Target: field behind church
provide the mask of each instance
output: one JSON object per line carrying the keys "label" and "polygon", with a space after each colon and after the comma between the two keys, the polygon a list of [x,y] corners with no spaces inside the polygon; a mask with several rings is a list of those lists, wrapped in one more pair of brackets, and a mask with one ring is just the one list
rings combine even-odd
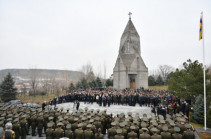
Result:
{"label": "field behind church", "polygon": [[149,86],[149,89],[154,90],[168,90],[168,86]]}

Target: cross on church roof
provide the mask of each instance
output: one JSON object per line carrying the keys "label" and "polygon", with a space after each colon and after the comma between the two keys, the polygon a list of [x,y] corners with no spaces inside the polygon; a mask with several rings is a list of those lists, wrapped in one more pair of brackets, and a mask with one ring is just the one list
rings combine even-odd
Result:
{"label": "cross on church roof", "polygon": [[131,19],[131,17],[132,13],[130,12],[127,14],[129,15],[129,19]]}

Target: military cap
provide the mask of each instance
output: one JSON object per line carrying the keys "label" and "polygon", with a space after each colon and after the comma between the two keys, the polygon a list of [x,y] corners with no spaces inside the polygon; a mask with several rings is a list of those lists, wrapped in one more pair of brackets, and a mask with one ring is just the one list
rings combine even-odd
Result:
{"label": "military cap", "polygon": [[72,115],[70,113],[66,113],[67,117],[68,116]]}
{"label": "military cap", "polygon": [[116,132],[118,133],[122,133],[122,129],[117,129]]}
{"label": "military cap", "polygon": [[5,134],[5,132],[1,126],[0,128],[0,138],[2,138]]}
{"label": "military cap", "polygon": [[53,126],[53,123],[49,123],[48,122],[47,127],[49,127],[49,128]]}
{"label": "military cap", "polygon": [[65,121],[67,118],[68,120],[68,116],[64,116]]}
{"label": "military cap", "polygon": [[142,120],[147,122],[148,120],[148,118],[144,117]]}
{"label": "military cap", "polygon": [[79,126],[77,127],[82,127],[83,125],[83,123],[81,123],[77,125]]}
{"label": "military cap", "polygon": [[174,131],[176,132],[180,132],[180,128],[178,127],[174,127]]}
{"label": "military cap", "polygon": [[152,128],[151,131],[153,132],[157,132],[159,130],[156,128]]}
{"label": "military cap", "polygon": [[101,110],[98,109],[95,111],[99,112]]}
{"label": "military cap", "polygon": [[100,131],[101,133],[101,128],[98,128],[98,133]]}
{"label": "military cap", "polygon": [[90,115],[86,117],[89,119],[91,119],[92,116]]}
{"label": "military cap", "polygon": [[4,123],[4,120],[0,121],[0,125],[1,127]]}
{"label": "military cap", "polygon": [[91,128],[92,126],[92,124],[88,124],[87,127],[87,128]]}
{"label": "military cap", "polygon": [[164,120],[160,120],[161,125],[162,124],[165,124],[165,121]]}
{"label": "military cap", "polygon": [[101,119],[98,117],[96,117],[95,120],[97,120],[97,121]]}
{"label": "military cap", "polygon": [[65,119],[62,118],[58,119],[59,121],[60,122],[64,120]]}
{"label": "military cap", "polygon": [[57,119],[63,118],[63,116],[61,115],[57,117],[59,118]]}
{"label": "military cap", "polygon": [[17,113],[14,117],[14,118],[18,118],[19,116]]}
{"label": "military cap", "polygon": [[0,117],[0,121],[5,119],[5,117]]}
{"label": "military cap", "polygon": [[23,116],[22,114],[22,118],[26,118],[28,116],[24,114]]}
{"label": "military cap", "polygon": [[43,116],[43,113],[39,113],[39,116]]}
{"label": "military cap", "polygon": [[130,129],[134,130],[135,128],[135,126],[130,126]]}
{"label": "military cap", "polygon": [[53,120],[55,118],[53,117],[49,117],[49,120]]}
{"label": "military cap", "polygon": [[71,129],[71,124],[67,124],[66,127],[66,129]]}
{"label": "military cap", "polygon": [[188,129],[192,128],[191,127],[191,125],[187,123],[186,122],[185,127]]}
{"label": "military cap", "polygon": [[92,119],[89,120],[90,124],[91,123],[95,121]]}
{"label": "military cap", "polygon": [[147,117],[147,114],[145,113],[144,112],[143,117]]}
{"label": "military cap", "polygon": [[143,128],[142,129],[142,130],[147,131],[149,130],[145,127]]}
{"label": "military cap", "polygon": [[6,115],[6,113],[4,113],[0,116],[3,117],[7,116]]}
{"label": "military cap", "polygon": [[8,114],[7,117],[12,117],[13,115],[12,114]]}
{"label": "military cap", "polygon": [[154,126],[158,126],[157,122],[153,122],[152,125]]}
{"label": "military cap", "polygon": [[134,120],[133,123],[136,124],[139,122],[136,120]]}
{"label": "military cap", "polygon": [[172,126],[175,126],[175,123],[174,122],[170,122],[171,127]]}
{"label": "military cap", "polygon": [[17,118],[12,122],[15,123],[19,121],[19,118]]}
{"label": "military cap", "polygon": [[56,125],[58,126],[62,126],[64,124],[60,122]]}
{"label": "military cap", "polygon": [[9,118],[6,120],[7,122],[12,121],[12,118]]}
{"label": "military cap", "polygon": [[132,112],[131,112],[126,113],[130,116],[131,114],[132,116]]}
{"label": "military cap", "polygon": [[124,113],[120,113],[120,115],[122,118],[125,114]]}
{"label": "military cap", "polygon": [[168,128],[165,124],[162,128],[163,131],[168,131]]}
{"label": "military cap", "polygon": [[88,109],[88,107],[85,107],[86,112]]}
{"label": "military cap", "polygon": [[150,123],[156,122],[156,120],[151,120]]}
{"label": "military cap", "polygon": [[80,119],[78,118],[74,118],[74,121],[78,121]]}
{"label": "military cap", "polygon": [[121,126],[119,127],[124,127],[126,125],[123,123],[118,124]]}
{"label": "military cap", "polygon": [[82,121],[85,121],[86,119],[86,117],[84,117],[83,116]]}
{"label": "military cap", "polygon": [[116,122],[112,122],[111,125],[114,126],[116,125]]}
{"label": "military cap", "polygon": [[130,121],[130,118],[126,118],[125,120],[126,122]]}
{"label": "military cap", "polygon": [[147,126],[148,125],[144,122],[142,122],[141,125],[142,128]]}

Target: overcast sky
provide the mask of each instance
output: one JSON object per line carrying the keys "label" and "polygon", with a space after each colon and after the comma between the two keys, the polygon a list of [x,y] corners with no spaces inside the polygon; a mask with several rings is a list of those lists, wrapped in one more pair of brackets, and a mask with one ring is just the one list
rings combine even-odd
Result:
{"label": "overcast sky", "polygon": [[211,1],[209,0],[132,0],[53,0],[0,0],[0,69],[15,68],[28,68],[33,67],[45,69],[78,70],[88,62],[92,64],[96,73],[103,73],[104,65],[106,65],[107,77],[111,75],[118,55],[118,51],[120,43],[120,39],[123,32],[128,21],[128,11],[132,12],[132,20],[140,36],[141,46],[141,55],[149,71],[159,68],[157,66],[166,64],[175,67],[180,67],[183,62],[189,59],[202,61],[202,41],[199,41],[199,23],[201,10],[204,10],[204,31],[206,58],[206,64],[211,64]]}

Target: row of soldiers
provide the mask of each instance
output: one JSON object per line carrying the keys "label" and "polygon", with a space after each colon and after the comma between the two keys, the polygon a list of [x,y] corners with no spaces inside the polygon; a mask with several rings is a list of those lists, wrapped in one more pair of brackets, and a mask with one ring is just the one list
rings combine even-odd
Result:
{"label": "row of soldiers", "polygon": [[121,114],[117,117],[113,118],[111,125],[111,128],[108,129],[108,137],[111,139],[172,139],[170,138],[177,139],[182,139],[184,138],[193,139],[195,138],[194,131],[193,127],[189,124],[187,120],[182,113],[178,114],[177,114],[172,117],[169,115],[167,115],[166,121],[162,115],[156,116],[153,113],[151,118],[148,118],[146,114],[143,114],[143,116],[141,119],[137,113],[133,118],[131,113],[129,111],[127,119],[125,116],[125,114]]}
{"label": "row of soldiers", "polygon": [[13,105],[1,105],[0,110],[1,117],[0,118],[0,126],[4,128],[4,124],[9,122],[13,123],[13,128],[12,128],[15,133],[15,138],[17,139],[21,136],[22,139],[25,139],[31,126],[32,136],[35,136],[37,131],[40,137],[42,137],[42,133],[43,127],[47,139],[57,139],[65,137],[76,139],[91,139],[95,138],[98,139],[102,139],[107,132],[108,134],[108,138],[115,139],[125,139],[129,138],[133,139],[137,138],[194,138],[193,129],[192,127],[182,113],[173,116],[167,115],[166,121],[162,115],[156,116],[153,113],[151,118],[148,118],[146,114],[144,114],[142,119],[137,113],[134,118],[130,112],[126,115],[122,113],[116,116],[109,115],[104,111],[99,110],[95,111],[93,109],[89,110],[86,107],[85,110],[79,109],[79,111],[72,110],[71,114],[68,108],[66,112],[62,109],[47,109],[43,112],[40,108],[36,109],[28,107],[20,107]]}

